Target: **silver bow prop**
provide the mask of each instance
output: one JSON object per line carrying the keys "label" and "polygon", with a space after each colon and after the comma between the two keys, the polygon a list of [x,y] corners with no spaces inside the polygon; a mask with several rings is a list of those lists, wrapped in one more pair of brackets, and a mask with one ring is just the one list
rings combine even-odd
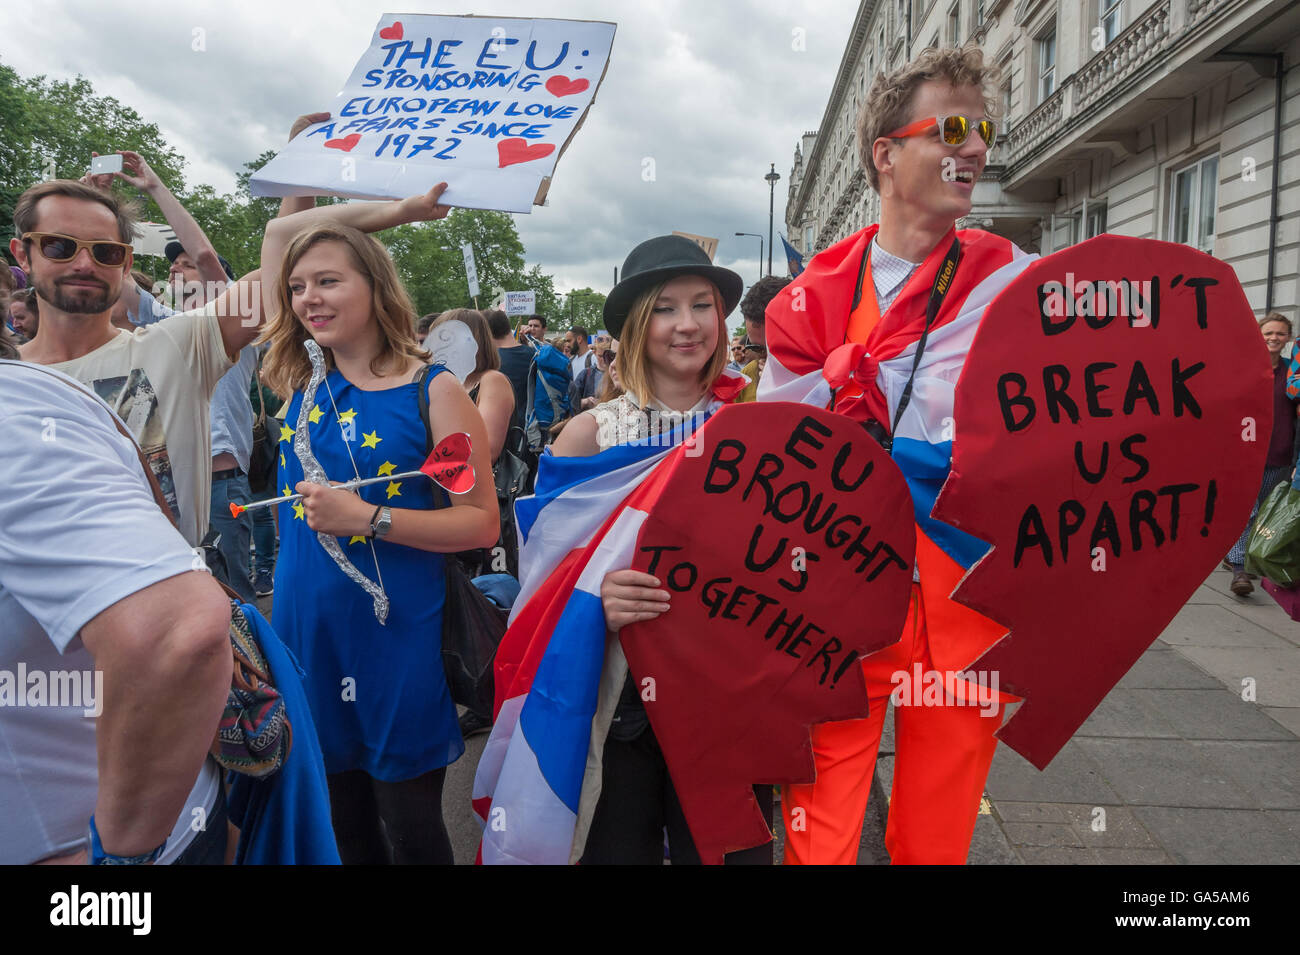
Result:
{"label": "silver bow prop", "polygon": [[[312,453],[309,434],[310,412],[314,406],[316,392],[327,373],[323,353],[315,341],[309,338],[304,343],[311,362],[312,372],[303,396],[293,443],[293,450],[302,467],[304,479],[309,482],[326,486],[330,485],[326,472]],[[370,545],[380,583],[376,583],[368,578],[349,561],[335,537],[319,531],[316,538],[342,572],[372,596],[375,615],[381,625],[385,624],[389,608],[389,599],[382,585],[382,577],[372,541]],[[331,394],[331,405],[336,417],[338,413]]]}

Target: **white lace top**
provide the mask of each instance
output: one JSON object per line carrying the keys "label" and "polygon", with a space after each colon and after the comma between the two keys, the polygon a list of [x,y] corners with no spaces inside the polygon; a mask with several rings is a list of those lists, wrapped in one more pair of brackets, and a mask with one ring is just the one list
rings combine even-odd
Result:
{"label": "white lace top", "polygon": [[644,408],[640,407],[626,394],[597,406],[588,412],[595,416],[598,425],[597,442],[600,450],[604,451],[611,447],[651,436],[669,433],[681,422],[705,411],[713,399],[711,391],[706,391],[703,397],[687,412],[678,412],[653,399]]}

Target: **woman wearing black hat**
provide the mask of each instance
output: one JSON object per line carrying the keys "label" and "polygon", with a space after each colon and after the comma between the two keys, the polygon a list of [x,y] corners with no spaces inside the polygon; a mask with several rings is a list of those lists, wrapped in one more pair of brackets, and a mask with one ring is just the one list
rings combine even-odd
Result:
{"label": "woman wearing black hat", "polygon": [[[642,243],[627,257],[621,281],[605,301],[605,326],[619,342],[618,370],[624,394],[572,419],[554,444],[552,454],[563,457],[592,455],[617,445],[668,434],[681,422],[709,413],[736,396],[744,379],[724,375],[730,349],[724,318],[735,308],[744,285],[738,274],[713,265],[698,245],[679,236],[661,236]],[[595,807],[582,858],[584,864],[638,863],[659,865],[663,860],[663,832],[667,829],[671,859],[676,864],[700,862],[662,754],[630,673],[625,680],[603,751],[600,798]],[[653,619],[669,608],[669,593],[649,574],[626,569],[606,574],[600,591],[607,627],[612,634],[631,623]],[[727,856],[727,863],[772,864],[771,843]],[[770,819],[771,786],[755,790]]]}

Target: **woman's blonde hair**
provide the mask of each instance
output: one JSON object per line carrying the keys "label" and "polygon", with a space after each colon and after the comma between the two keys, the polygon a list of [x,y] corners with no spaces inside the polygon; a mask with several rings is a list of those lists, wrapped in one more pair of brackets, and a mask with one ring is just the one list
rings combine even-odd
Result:
{"label": "woman's blonde hair", "polygon": [[[650,287],[635,300],[629,310],[620,338],[620,347],[617,353],[619,382],[621,389],[643,408],[653,396],[649,363],[646,347],[646,340],[655,303],[668,283],[664,282]],[[720,375],[726,366],[730,349],[725,320],[725,308],[721,294],[716,285],[709,281],[713,295],[718,326],[718,334],[714,353],[700,375],[700,384],[710,383]]]}
{"label": "woman's blonde hair", "polygon": [[[319,242],[340,242],[347,250],[352,264],[365,278],[371,289],[371,314],[381,330],[381,349],[370,364],[370,372],[377,376],[389,374],[414,360],[425,363],[429,356],[419,345],[414,332],[416,312],[388,253],[376,239],[352,227],[330,223],[304,229],[288,244],[279,273],[272,316],[259,341],[270,343],[261,372],[264,383],[284,398],[306,386],[311,374],[310,360],[303,346],[310,333],[293,311],[288,278],[303,256]],[[332,351],[323,347],[327,367],[334,367]]]}
{"label": "woman's blonde hair", "polygon": [[460,321],[468,327],[473,335],[478,349],[474,374],[480,374],[488,370],[496,370],[500,368],[499,356],[487,320],[481,311],[467,308],[458,308],[443,312],[436,317],[429,326],[430,334],[441,325],[453,321]]}

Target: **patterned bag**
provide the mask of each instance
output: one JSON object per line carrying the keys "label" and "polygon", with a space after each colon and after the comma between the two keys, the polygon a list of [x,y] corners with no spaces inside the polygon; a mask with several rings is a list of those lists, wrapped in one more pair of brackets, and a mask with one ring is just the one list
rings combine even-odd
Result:
{"label": "patterned bag", "polygon": [[266,661],[252,634],[251,627],[238,600],[232,600],[230,634],[234,659],[232,685],[211,752],[222,768],[256,778],[267,776],[278,770],[290,752],[292,741],[292,732],[282,696],[270,683]]}

